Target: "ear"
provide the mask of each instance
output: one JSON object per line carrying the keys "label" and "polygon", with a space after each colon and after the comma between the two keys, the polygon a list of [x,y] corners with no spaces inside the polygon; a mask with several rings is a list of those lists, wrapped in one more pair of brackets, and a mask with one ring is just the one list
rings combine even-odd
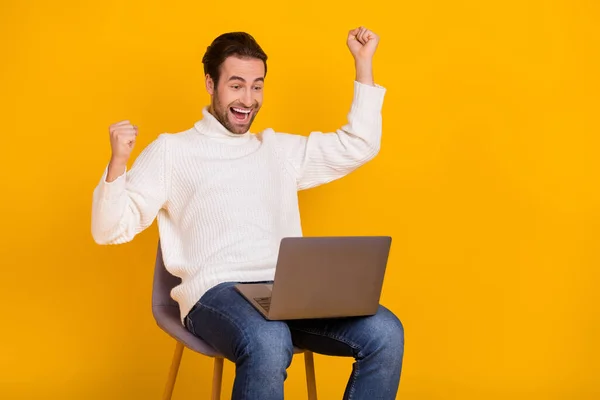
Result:
{"label": "ear", "polygon": [[214,93],[214,82],[212,78],[211,78],[209,74],[206,74],[205,79],[205,83],[207,92],[212,96]]}

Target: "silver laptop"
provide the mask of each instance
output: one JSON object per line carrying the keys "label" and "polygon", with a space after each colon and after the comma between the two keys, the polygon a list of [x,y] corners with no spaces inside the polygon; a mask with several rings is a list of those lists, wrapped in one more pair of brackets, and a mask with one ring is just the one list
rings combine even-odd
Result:
{"label": "silver laptop", "polygon": [[389,236],[340,236],[336,237],[301,237],[285,238],[281,241],[273,284],[251,283],[241,283],[234,287],[260,312],[269,320],[281,320],[346,317],[374,315],[378,309],[384,277],[392,240]]}

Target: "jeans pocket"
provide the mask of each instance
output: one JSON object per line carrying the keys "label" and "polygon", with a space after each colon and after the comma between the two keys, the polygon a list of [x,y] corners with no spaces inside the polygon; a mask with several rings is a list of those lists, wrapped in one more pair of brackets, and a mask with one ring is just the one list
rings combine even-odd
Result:
{"label": "jeans pocket", "polygon": [[193,315],[198,309],[200,305],[199,302],[193,306],[187,314],[184,319],[184,324],[185,328],[193,334],[196,335],[192,317]]}
{"label": "jeans pocket", "polygon": [[185,327],[188,331],[194,335],[196,335],[192,319],[190,317],[188,313],[184,319],[184,323]]}

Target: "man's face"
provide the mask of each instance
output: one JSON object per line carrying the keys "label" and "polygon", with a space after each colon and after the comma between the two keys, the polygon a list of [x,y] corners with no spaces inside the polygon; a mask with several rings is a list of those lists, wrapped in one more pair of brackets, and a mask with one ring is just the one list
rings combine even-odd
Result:
{"label": "man's face", "polygon": [[265,70],[263,60],[251,58],[240,58],[233,56],[227,58],[221,66],[218,86],[214,88],[214,83],[210,76],[205,77],[207,90],[211,96],[211,103],[210,112],[221,124],[231,132],[237,134],[244,134],[249,130],[262,104]]}

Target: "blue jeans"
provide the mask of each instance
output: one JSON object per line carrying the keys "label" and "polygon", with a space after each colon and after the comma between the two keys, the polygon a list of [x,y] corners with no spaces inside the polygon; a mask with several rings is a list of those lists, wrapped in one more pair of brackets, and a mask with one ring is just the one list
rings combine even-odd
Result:
{"label": "blue jeans", "polygon": [[203,295],[196,305],[184,319],[185,325],[190,332],[204,340],[236,365],[236,371],[232,399],[259,400],[283,399],[286,371],[291,363],[294,345],[321,354],[345,357],[354,357],[355,361],[344,395],[345,400],[392,400],[396,398],[401,374],[404,346],[404,333],[402,324],[394,314],[381,305],[375,316],[346,318],[280,321],[268,321],[234,289],[234,283],[227,282],[216,286]]}

